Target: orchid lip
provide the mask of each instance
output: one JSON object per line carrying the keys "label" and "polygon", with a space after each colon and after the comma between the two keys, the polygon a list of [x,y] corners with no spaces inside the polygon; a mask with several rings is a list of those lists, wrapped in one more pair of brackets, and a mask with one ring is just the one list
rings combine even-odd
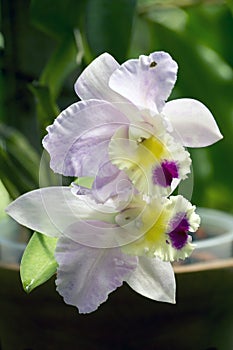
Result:
{"label": "orchid lip", "polygon": [[161,163],[161,166],[155,167],[152,172],[152,180],[154,185],[158,184],[159,185],[163,187],[167,187],[171,185],[173,179],[175,178],[179,178],[178,167],[175,161],[170,161],[166,160]]}
{"label": "orchid lip", "polygon": [[172,222],[173,230],[168,233],[170,240],[172,245],[175,249],[180,250],[185,246],[188,240],[189,223],[187,218],[185,214],[181,213],[178,213]]}

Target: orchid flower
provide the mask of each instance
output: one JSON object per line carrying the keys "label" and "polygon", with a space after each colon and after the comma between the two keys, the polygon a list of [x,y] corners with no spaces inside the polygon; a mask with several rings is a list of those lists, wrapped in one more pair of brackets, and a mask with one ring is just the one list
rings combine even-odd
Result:
{"label": "orchid flower", "polygon": [[189,256],[193,249],[188,232],[197,230],[200,220],[193,207],[188,201],[181,196],[173,197],[159,201],[148,198],[144,199],[140,194],[132,195],[120,202],[114,197],[110,199],[104,204],[96,202],[89,191],[85,194],[85,189],[79,190],[75,185],[75,191],[69,187],[52,187],[39,189],[25,194],[17,199],[8,207],[7,212],[21,224],[51,237],[57,237],[58,239],[55,255],[58,265],[56,285],[58,291],[63,297],[66,303],[77,306],[80,313],[87,313],[96,310],[100,304],[106,300],[109,293],[113,291],[125,281],[137,292],[153,300],[175,303],[175,281],[174,274],[170,261]]}
{"label": "orchid flower", "polygon": [[93,61],[80,76],[75,85],[75,89],[81,100],[69,107],[58,116],[52,125],[47,128],[48,133],[43,140],[43,146],[49,152],[51,160],[50,165],[54,172],[73,177],[93,177],[93,184],[91,189],[82,188],[75,183],[70,187],[52,187],[39,189],[25,194],[14,201],[7,209],[8,214],[21,224],[50,237],[58,238],[55,256],[58,266],[56,283],[58,292],[62,295],[66,303],[76,306],[82,314],[96,310],[107,298],[109,294],[125,282],[137,292],[154,300],[175,303],[175,280],[171,262],[188,257],[194,249],[189,232],[196,232],[201,219],[195,212],[195,207],[180,195],[168,197],[180,181],[185,178],[190,171],[191,159],[184,146],[203,147],[218,141],[222,136],[210,111],[200,102],[190,99],[183,99],[165,102],[169,96],[176,80],[177,64],[166,52],[155,52],[148,56],[141,56],[136,60],[129,60],[120,66],[110,54],[103,54]]}
{"label": "orchid flower", "polygon": [[111,55],[104,53],[94,60],[84,71],[75,83],[75,90],[81,100],[69,107],[59,115],[53,124],[47,128],[48,132],[43,141],[44,148],[49,152],[51,159],[51,168],[56,172],[64,175],[77,177],[90,176],[96,179],[93,186],[98,190],[107,184],[107,176],[102,182],[100,173],[102,168],[112,167],[111,171],[112,177],[117,177],[120,169],[124,171],[139,191],[143,191],[148,195],[169,195],[180,180],[185,178],[189,172],[191,161],[188,153],[183,146],[194,147],[203,147],[211,144],[222,138],[220,131],[210,111],[200,102],[193,99],[181,99],[165,102],[169,96],[176,81],[177,65],[168,53],[162,52],[156,52],[146,56],[142,55],[137,59],[129,60],[120,66]]}

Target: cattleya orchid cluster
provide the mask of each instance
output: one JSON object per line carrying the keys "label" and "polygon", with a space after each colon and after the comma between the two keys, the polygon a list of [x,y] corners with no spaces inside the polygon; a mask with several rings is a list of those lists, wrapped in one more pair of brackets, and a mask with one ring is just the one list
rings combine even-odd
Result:
{"label": "cattleya orchid cluster", "polygon": [[76,180],[69,186],[61,186],[42,188],[25,194],[13,202],[7,209],[8,213],[21,224],[45,235],[58,238],[55,255],[58,264],[56,284],[57,290],[63,297],[66,303],[77,306],[80,313],[88,313],[97,309],[99,305],[105,301],[110,293],[125,282],[138,293],[154,300],[175,303],[175,279],[171,262],[188,257],[194,248],[189,232],[195,232],[199,226],[200,219],[191,203],[181,195],[172,196],[172,192],[190,171],[191,161],[189,154],[185,147],[202,147],[210,145],[223,138],[210,111],[201,103],[192,99],[180,99],[166,102],[176,81],[177,65],[167,52],[156,52],[149,55],[129,60],[120,66],[111,55],[105,53],[94,60],[84,71],[75,83],[75,91],[81,100],[70,106],[59,115],[52,125],[47,128],[48,133],[43,140],[43,145],[51,157],[50,166],[54,172],[76,178],[88,177],[92,179],[91,189],[80,185]]}

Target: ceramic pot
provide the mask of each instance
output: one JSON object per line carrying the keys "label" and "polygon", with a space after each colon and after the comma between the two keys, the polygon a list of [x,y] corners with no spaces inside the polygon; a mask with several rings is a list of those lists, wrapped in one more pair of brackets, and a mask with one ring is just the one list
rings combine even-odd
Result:
{"label": "ceramic pot", "polygon": [[233,215],[217,210],[210,209],[206,208],[198,208],[198,212],[202,219],[201,223],[201,227],[203,231],[205,231],[207,237],[204,239],[196,241],[196,249],[192,255],[192,259],[199,254],[199,256],[204,258],[204,254],[208,255],[210,259],[225,259],[229,258],[233,256]]}
{"label": "ceramic pot", "polygon": [[[7,265],[1,264],[0,271],[0,340],[0,350],[62,350],[66,349],[97,350],[233,350],[233,257],[227,257],[198,263],[175,267],[177,286],[177,304],[173,305],[151,301],[133,292],[126,284],[110,295],[108,300],[95,313],[84,315],[79,315],[75,307],[67,306],[55,291],[54,278],[28,295],[22,290],[19,278],[18,265]],[[208,220],[203,218],[203,223],[208,224]],[[227,228],[221,223],[223,231]]]}

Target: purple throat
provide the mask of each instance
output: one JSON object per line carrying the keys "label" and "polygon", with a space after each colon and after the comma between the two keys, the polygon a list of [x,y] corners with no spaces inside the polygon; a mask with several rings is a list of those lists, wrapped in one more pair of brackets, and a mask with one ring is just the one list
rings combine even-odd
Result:
{"label": "purple throat", "polygon": [[173,179],[179,177],[178,168],[176,162],[172,161],[164,160],[161,165],[153,169],[152,178],[153,183],[155,184],[159,184],[160,186],[167,187],[171,185]]}
{"label": "purple throat", "polygon": [[189,223],[187,218],[185,214],[183,213],[178,213],[174,219],[173,218],[172,224],[173,230],[168,233],[172,245],[175,249],[179,250],[183,248],[186,244],[188,240]]}

